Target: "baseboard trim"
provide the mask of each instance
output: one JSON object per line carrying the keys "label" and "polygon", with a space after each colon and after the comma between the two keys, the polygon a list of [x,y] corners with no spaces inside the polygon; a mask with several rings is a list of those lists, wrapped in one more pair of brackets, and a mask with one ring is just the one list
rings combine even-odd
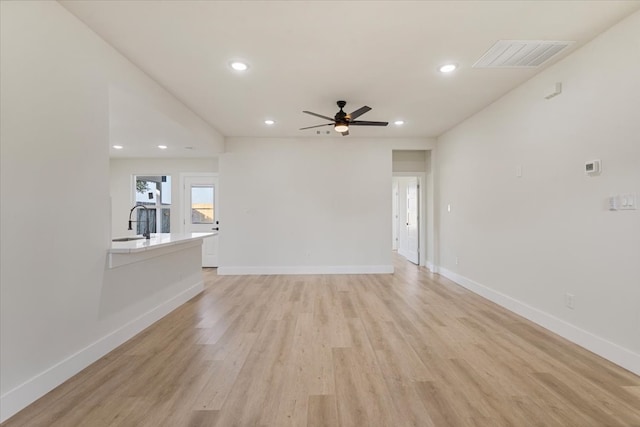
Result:
{"label": "baseboard trim", "polygon": [[218,267],[217,275],[305,275],[328,274],[391,274],[395,271],[392,265],[366,265],[364,266],[228,266],[226,267],[222,266]]}
{"label": "baseboard trim", "polygon": [[449,270],[440,267],[438,273],[469,290],[519,315],[596,354],[640,376],[640,355],[632,351],[593,334],[550,314],[540,310]]}
{"label": "baseboard trim", "polygon": [[0,396],[0,423],[10,418],[18,412],[96,361],[189,300],[203,291],[204,287],[203,281],[199,281],[177,295],[148,311],[75,353],[48,369]]}

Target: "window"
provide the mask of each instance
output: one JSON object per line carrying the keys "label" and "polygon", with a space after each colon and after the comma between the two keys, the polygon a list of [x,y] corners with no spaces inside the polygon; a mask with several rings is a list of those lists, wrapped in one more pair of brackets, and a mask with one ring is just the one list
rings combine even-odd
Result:
{"label": "window", "polygon": [[214,187],[210,185],[193,185],[191,188],[191,224],[213,224],[215,219],[214,216]]}
{"label": "window", "polygon": [[[170,233],[171,191],[171,177],[167,175],[137,175],[135,178],[135,204],[140,204],[146,207],[149,211],[149,229],[151,233]],[[146,228],[147,214],[144,209],[136,209],[136,234],[142,234]]]}

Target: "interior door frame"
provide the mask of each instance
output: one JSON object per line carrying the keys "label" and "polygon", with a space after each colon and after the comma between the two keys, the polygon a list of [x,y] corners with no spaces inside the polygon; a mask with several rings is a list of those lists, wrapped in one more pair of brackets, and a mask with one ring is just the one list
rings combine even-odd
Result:
{"label": "interior door frame", "polygon": [[420,266],[427,266],[427,241],[426,237],[427,225],[427,205],[426,184],[426,173],[422,172],[393,172],[391,177],[417,177],[419,186],[418,195],[418,225],[419,229],[418,233],[419,263]]}
{"label": "interior door frame", "polygon": [[399,232],[398,225],[399,203],[399,186],[397,181],[392,180],[392,249],[396,252],[398,249],[398,236]]}
{"label": "interior door frame", "polygon": [[[191,191],[192,186],[187,190],[186,185],[187,181],[194,182],[194,180],[197,187],[199,181],[204,185],[210,185],[207,183],[213,183],[215,189],[214,194],[214,222],[207,226],[207,230],[200,230],[208,232],[218,227],[219,217],[219,173],[201,172],[203,173],[180,173],[180,187],[181,211],[179,219],[181,222],[181,230],[183,233],[187,232],[186,227],[187,219],[191,225],[190,209]],[[202,253],[202,267],[219,267],[220,252],[219,237],[217,234],[203,240]]]}

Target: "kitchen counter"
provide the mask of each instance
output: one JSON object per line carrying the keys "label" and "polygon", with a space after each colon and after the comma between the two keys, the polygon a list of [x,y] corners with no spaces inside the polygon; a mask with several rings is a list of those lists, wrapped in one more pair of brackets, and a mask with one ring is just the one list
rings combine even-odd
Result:
{"label": "kitchen counter", "polygon": [[201,246],[203,239],[216,235],[218,232],[206,232],[204,233],[161,233],[153,234],[149,240],[142,239],[126,241],[112,242],[108,251],[109,263],[109,268],[114,268],[183,250],[195,246]]}
{"label": "kitchen counter", "polygon": [[112,242],[109,253],[132,253],[157,249],[163,247],[180,244],[193,240],[197,240],[216,235],[218,232],[208,232],[204,233],[162,233],[152,234],[151,239],[142,239],[119,242]]}
{"label": "kitchen counter", "polygon": [[212,232],[205,233],[172,233],[153,235],[150,240],[142,239],[107,244],[106,257],[100,292],[96,297],[96,306],[90,308],[105,327],[104,337],[88,347],[86,353],[95,354],[100,349],[104,349],[103,354],[123,343],[155,322],[202,292],[204,288],[204,279],[202,265],[203,242],[205,238],[216,238]]}

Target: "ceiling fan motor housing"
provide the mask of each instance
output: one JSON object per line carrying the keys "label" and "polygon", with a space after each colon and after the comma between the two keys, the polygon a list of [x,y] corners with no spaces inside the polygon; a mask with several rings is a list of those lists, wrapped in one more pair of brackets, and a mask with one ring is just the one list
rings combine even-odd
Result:
{"label": "ceiling fan motor housing", "polygon": [[336,113],[335,118],[336,123],[341,123],[348,124],[347,112],[346,114],[343,110],[343,107],[347,106],[346,105],[346,101],[337,101],[337,105],[339,106],[340,110],[340,111]]}

